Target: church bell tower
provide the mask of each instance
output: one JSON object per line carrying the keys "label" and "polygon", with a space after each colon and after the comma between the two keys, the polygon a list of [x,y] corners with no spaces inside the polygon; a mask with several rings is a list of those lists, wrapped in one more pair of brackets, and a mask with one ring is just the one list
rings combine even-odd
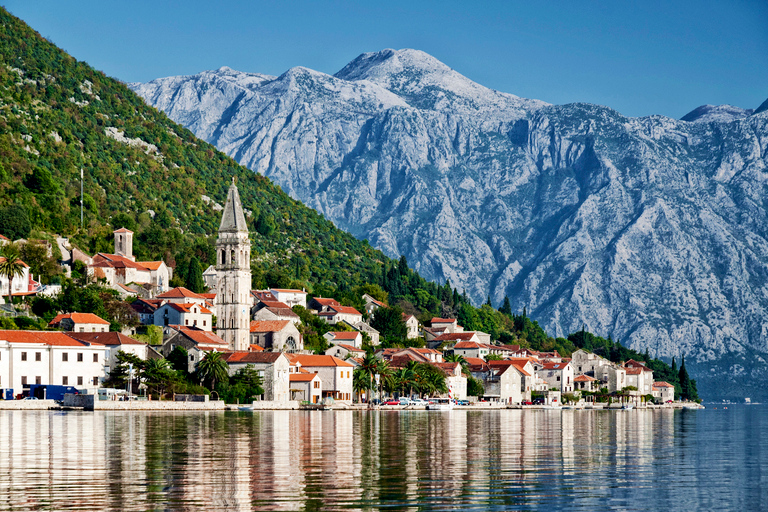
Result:
{"label": "church bell tower", "polygon": [[228,194],[216,242],[218,283],[216,299],[217,315],[217,334],[228,344],[231,350],[247,351],[249,346],[250,328],[250,310],[251,306],[250,293],[251,284],[250,257],[251,245],[238,190],[233,179]]}

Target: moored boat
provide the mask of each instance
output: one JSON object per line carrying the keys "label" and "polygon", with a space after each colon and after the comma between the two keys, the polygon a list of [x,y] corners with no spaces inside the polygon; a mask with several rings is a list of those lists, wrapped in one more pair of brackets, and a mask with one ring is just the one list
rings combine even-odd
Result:
{"label": "moored boat", "polygon": [[426,407],[427,411],[428,410],[448,411],[454,409],[454,404],[452,400],[447,398],[437,398],[432,400]]}

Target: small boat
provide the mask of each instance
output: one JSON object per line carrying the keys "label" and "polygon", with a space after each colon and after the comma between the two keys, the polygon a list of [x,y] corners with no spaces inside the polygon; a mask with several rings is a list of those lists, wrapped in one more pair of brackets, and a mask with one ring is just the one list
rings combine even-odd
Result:
{"label": "small boat", "polygon": [[237,410],[247,412],[252,412],[254,411],[254,407],[251,405],[247,406],[243,406],[237,408],[239,409]]}
{"label": "small boat", "polygon": [[634,404],[631,404],[627,403],[629,404],[624,404],[622,407],[623,410],[630,410],[635,408]]}
{"label": "small boat", "polygon": [[454,404],[452,400],[447,398],[435,398],[437,399],[432,399],[431,403],[427,404],[426,409],[429,410],[448,411],[453,410]]}

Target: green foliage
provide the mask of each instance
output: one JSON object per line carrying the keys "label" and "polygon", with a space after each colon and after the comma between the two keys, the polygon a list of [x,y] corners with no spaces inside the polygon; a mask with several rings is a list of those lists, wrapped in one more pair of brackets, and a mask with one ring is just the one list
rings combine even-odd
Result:
{"label": "green foliage", "polygon": [[251,364],[239,370],[227,381],[218,382],[216,386],[216,390],[220,398],[227,403],[247,403],[252,402],[255,398],[264,393],[261,380],[258,373]]}
{"label": "green foliage", "polygon": [[[26,208],[17,204],[11,204],[0,209],[0,234],[2,234],[11,240],[15,240],[28,237],[32,227]],[[0,192],[4,188],[0,182]]]}
{"label": "green foliage", "polygon": [[105,382],[105,387],[125,388],[128,382],[129,374],[129,370],[132,364],[132,375],[133,379],[138,379],[145,365],[145,361],[134,355],[123,351],[119,351],[116,356],[117,363],[112,367],[108,376]]}
{"label": "green foliage", "polygon": [[[8,281],[7,295],[12,299],[13,283],[14,280],[22,277],[25,269],[24,265],[20,259],[20,252],[16,244],[8,243],[0,248],[0,256],[6,259],[0,262],[0,276],[4,276]],[[2,294],[3,290],[0,290],[0,294]]]}
{"label": "green foliage", "polygon": [[405,342],[407,335],[407,327],[402,317],[403,312],[402,309],[396,306],[379,308],[376,312],[374,317],[369,324],[380,333],[380,339],[384,347],[389,347],[401,345]]}
{"label": "green foliage", "polygon": [[202,385],[209,384],[209,389],[215,389],[216,383],[226,383],[230,380],[228,372],[229,368],[226,362],[224,361],[220,352],[208,351],[198,364],[197,371],[198,378]]}
{"label": "green foliage", "polygon": [[186,273],[186,287],[194,293],[203,293],[207,290],[202,275],[202,270],[198,257],[192,256],[189,261],[188,269]]}
{"label": "green foliage", "polygon": [[53,256],[49,256],[47,246],[41,241],[34,241],[30,240],[20,247],[20,251],[21,259],[30,266],[30,270],[33,275],[41,280],[43,284],[47,284],[51,282],[53,278],[62,274],[62,270]]}
{"label": "green foliage", "polygon": [[479,397],[484,395],[484,388],[481,380],[475,378],[471,376],[467,377],[467,395]]}
{"label": "green foliage", "polygon": [[175,371],[180,372],[184,374],[188,373],[188,367],[189,355],[187,350],[183,347],[177,345],[166,358],[171,366]]}

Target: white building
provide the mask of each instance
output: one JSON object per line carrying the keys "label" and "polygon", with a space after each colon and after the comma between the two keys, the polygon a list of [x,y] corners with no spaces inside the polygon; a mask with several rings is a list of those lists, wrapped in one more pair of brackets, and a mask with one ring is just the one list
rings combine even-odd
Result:
{"label": "white building", "polygon": [[318,312],[318,316],[330,324],[335,324],[339,322],[345,322],[352,325],[362,321],[362,314],[352,307],[346,306],[342,306],[332,305],[334,306],[329,306],[327,311]]}
{"label": "white building", "polygon": [[404,312],[403,319],[406,325],[407,331],[406,339],[415,339],[419,337],[420,333],[420,327],[418,321],[414,315],[406,315]]}
{"label": "white building", "polygon": [[154,313],[154,324],[160,326],[175,325],[179,325],[187,327],[195,327],[205,331],[212,331],[213,316],[211,311],[204,307],[196,303],[166,303],[158,308]]}
{"label": "white building", "polygon": [[64,333],[55,331],[17,331],[0,331],[0,388],[13,389],[14,395],[33,384],[46,384],[88,387],[99,386],[105,377],[106,347],[99,344],[93,344],[77,340]]}
{"label": "white building", "polygon": [[330,347],[325,351],[325,355],[333,356],[342,360],[346,360],[348,357],[353,358],[364,358],[366,354],[364,350],[343,343],[339,343]]}
{"label": "white building", "polygon": [[291,400],[307,401],[311,403],[319,403],[322,399],[322,381],[318,374],[310,373],[291,373],[289,376]]}
{"label": "white building", "polygon": [[324,337],[330,345],[343,344],[350,345],[357,349],[361,349],[363,340],[361,332],[356,331],[343,331],[337,332],[331,331],[323,335]]}
{"label": "white building", "polygon": [[301,334],[293,323],[287,320],[275,320],[271,321],[252,321],[250,324],[250,331],[249,346],[255,345],[267,350],[281,352],[293,352],[303,350],[303,339]]}
{"label": "white building", "polygon": [[306,298],[307,294],[304,290],[271,288],[270,291],[273,294],[277,301],[285,303],[291,308],[297,305],[307,308]]}
{"label": "white building", "polygon": [[262,386],[265,392],[263,396],[264,400],[270,401],[285,402],[291,399],[289,375],[291,368],[291,363],[285,354],[278,352],[228,352],[221,355],[230,367],[229,374],[233,375],[240,369],[250,365],[257,371],[262,380]]}
{"label": "white building", "polygon": [[91,313],[67,313],[58,315],[47,325],[52,328],[60,328],[66,331],[79,332],[109,332],[109,322]]}
{"label": "white building", "polygon": [[572,393],[574,390],[574,378],[573,369],[571,363],[565,363],[537,362],[533,364],[536,369],[536,376],[547,384],[548,389],[556,388],[562,393]]}
{"label": "white building", "polygon": [[675,391],[674,386],[664,381],[663,381],[653,383],[652,394],[657,402],[665,403],[674,400],[674,393]]}
{"label": "white building", "polygon": [[82,342],[94,345],[100,345],[105,347],[105,366],[104,371],[107,376],[117,363],[117,356],[118,352],[123,352],[134,355],[145,361],[148,357],[149,346],[144,343],[117,332],[68,332],[67,336]]}
{"label": "white building", "polygon": [[322,380],[323,398],[332,398],[338,401],[351,402],[353,394],[353,374],[354,366],[333,356],[323,355],[306,355],[290,354],[289,356],[294,374],[302,369],[312,373],[317,373]]}
{"label": "white building", "polygon": [[[20,260],[16,260],[23,265],[22,275],[16,276],[12,279],[12,293],[14,296],[19,295],[26,295],[30,293],[30,268],[27,264]],[[0,295],[8,295],[9,291],[9,281],[6,275],[0,275]],[[6,258],[0,256],[0,263],[5,262]]]}

